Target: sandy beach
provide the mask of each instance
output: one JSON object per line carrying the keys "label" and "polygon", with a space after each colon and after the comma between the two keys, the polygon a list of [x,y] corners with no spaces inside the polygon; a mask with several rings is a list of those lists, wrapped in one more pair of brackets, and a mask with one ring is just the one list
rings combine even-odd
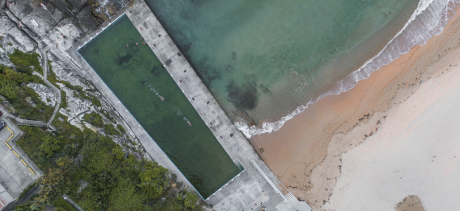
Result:
{"label": "sandy beach", "polygon": [[[460,168],[460,142],[455,140],[460,134],[459,128],[460,124],[460,66],[460,9],[444,29],[443,33],[430,39],[426,45],[415,47],[408,53],[373,73],[369,79],[360,81],[356,87],[349,91],[336,96],[328,96],[318,101],[288,122],[278,131],[251,137],[250,141],[263,159],[286,187],[298,198],[305,201],[316,210],[398,210],[410,203],[422,208],[412,210],[460,210],[460,204],[455,200],[460,198]],[[412,201],[410,195],[418,199]]]}

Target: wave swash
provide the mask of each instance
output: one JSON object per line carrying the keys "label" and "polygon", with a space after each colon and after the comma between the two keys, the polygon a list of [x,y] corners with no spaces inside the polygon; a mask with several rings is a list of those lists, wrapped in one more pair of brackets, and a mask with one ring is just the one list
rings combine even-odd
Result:
{"label": "wave swash", "polygon": [[376,55],[367,61],[364,65],[344,79],[340,81],[329,91],[317,98],[312,100],[306,104],[298,106],[294,111],[275,122],[263,122],[260,127],[250,126],[243,122],[236,122],[235,125],[247,138],[265,133],[270,133],[278,130],[288,121],[298,114],[304,111],[311,104],[328,95],[336,95],[349,90],[356,86],[358,81],[369,78],[370,74],[375,71],[406,53],[414,46],[423,45],[432,37],[441,33],[449,18],[453,11],[460,2],[460,0],[420,0],[416,9],[413,13],[408,21],[404,26],[386,46]]}

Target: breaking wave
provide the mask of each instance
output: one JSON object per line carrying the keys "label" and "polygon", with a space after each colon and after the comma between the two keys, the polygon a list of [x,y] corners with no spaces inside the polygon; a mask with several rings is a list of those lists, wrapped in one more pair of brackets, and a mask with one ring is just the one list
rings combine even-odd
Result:
{"label": "breaking wave", "polygon": [[379,53],[369,60],[362,66],[347,77],[339,82],[331,89],[317,98],[312,100],[306,104],[298,106],[294,111],[275,122],[263,122],[260,127],[250,126],[243,122],[236,122],[235,125],[247,138],[251,138],[252,136],[279,130],[285,123],[296,115],[304,111],[311,104],[328,95],[336,95],[349,90],[356,86],[358,81],[369,78],[370,74],[375,71],[406,53],[414,46],[423,45],[432,37],[441,33],[449,18],[453,14],[454,10],[460,2],[460,0],[420,0],[417,7],[405,25],[385,47]]}

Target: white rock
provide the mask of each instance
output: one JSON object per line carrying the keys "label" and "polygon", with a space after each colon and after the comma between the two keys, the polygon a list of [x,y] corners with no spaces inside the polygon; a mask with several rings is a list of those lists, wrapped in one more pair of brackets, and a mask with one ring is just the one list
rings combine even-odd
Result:
{"label": "white rock", "polygon": [[54,107],[56,104],[56,97],[52,91],[46,86],[41,84],[35,83],[29,83],[27,86],[33,89],[39,96],[42,101],[47,105],[52,106]]}

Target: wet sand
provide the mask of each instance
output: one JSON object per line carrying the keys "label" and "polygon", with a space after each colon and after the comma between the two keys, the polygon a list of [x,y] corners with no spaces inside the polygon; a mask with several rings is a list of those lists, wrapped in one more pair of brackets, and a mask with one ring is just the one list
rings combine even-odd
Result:
{"label": "wet sand", "polygon": [[[397,137],[392,135],[410,127],[424,124],[414,122],[430,110],[430,106],[437,103],[441,96],[435,97],[436,94],[440,95],[439,89],[455,91],[455,82],[460,81],[460,70],[458,66],[460,58],[460,22],[459,9],[457,15],[451,19],[441,35],[431,38],[426,45],[415,47],[408,53],[373,73],[369,79],[360,81],[356,87],[349,91],[336,96],[327,96],[311,106],[288,122],[278,131],[253,137],[249,140],[260,155],[285,186],[297,197],[308,202],[315,209],[328,208],[342,210],[361,210],[365,208],[372,210],[377,207],[369,207],[372,200],[362,200],[353,197],[353,190],[360,187],[364,198],[373,196],[371,192],[379,192],[383,188],[382,193],[392,194],[383,187],[377,186],[364,186],[367,176],[373,176],[394,185],[393,181],[371,173],[379,169],[391,170],[401,164],[397,160],[387,161],[387,157],[395,156],[402,160],[408,158],[401,149],[411,150],[416,141],[400,146],[397,140],[406,140],[402,137]],[[413,194],[410,187],[398,184],[400,188],[393,195],[397,197],[382,195],[373,201],[382,207],[393,209],[395,205],[405,197]],[[374,154],[364,153],[370,150],[376,151],[375,147],[385,147],[398,154],[385,154],[381,151]],[[375,165],[354,165],[362,159],[375,160]],[[426,208],[433,207],[429,199],[426,205],[424,198],[428,196],[424,193],[417,193]],[[364,145],[384,142],[388,140],[393,140],[384,146],[374,144],[368,149],[357,150]],[[418,156],[433,156],[430,150],[419,152]],[[436,141],[430,139],[422,142],[428,146],[436,145]],[[408,171],[405,176],[415,176],[423,171]],[[435,118],[426,120],[425,124],[444,121]],[[420,175],[422,182],[429,183],[430,179]],[[362,183],[355,180],[362,176]],[[420,168],[425,168],[426,164],[422,162]],[[434,83],[442,79],[444,83]],[[391,176],[381,171],[381,175]],[[414,105],[407,106],[410,100]],[[452,129],[446,124],[447,130]],[[456,169],[454,176],[459,173]],[[427,158],[426,162],[433,162]],[[263,153],[259,152],[262,147]]]}

